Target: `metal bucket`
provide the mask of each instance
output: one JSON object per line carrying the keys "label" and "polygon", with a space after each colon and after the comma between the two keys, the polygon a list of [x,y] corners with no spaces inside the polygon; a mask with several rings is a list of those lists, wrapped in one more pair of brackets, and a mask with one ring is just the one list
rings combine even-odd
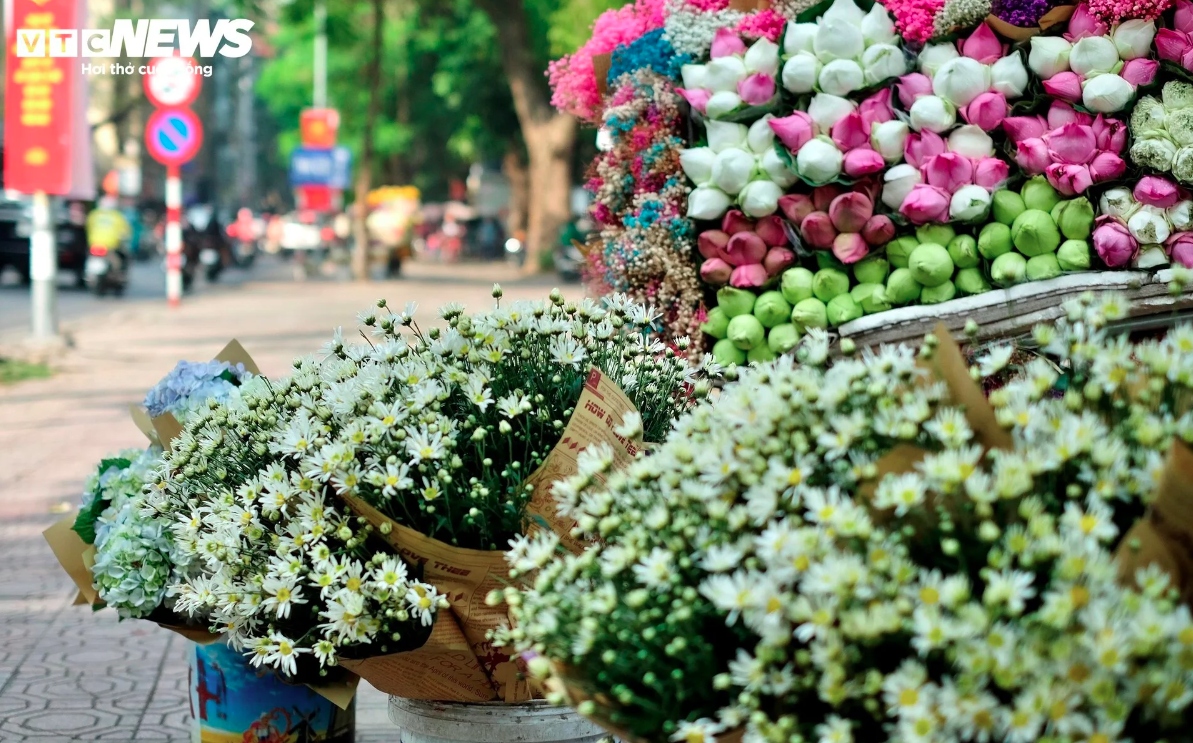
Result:
{"label": "metal bucket", "polygon": [[569,709],[553,706],[544,701],[534,701],[520,704],[427,702],[390,696],[389,717],[400,729],[398,741],[402,743],[594,743],[608,737],[608,733]]}
{"label": "metal bucket", "polygon": [[246,657],[219,642],[208,645],[195,644],[190,660],[189,696],[192,721],[191,743],[353,743],[355,735],[355,701],[345,711],[305,686],[282,683],[269,669],[252,667]]}

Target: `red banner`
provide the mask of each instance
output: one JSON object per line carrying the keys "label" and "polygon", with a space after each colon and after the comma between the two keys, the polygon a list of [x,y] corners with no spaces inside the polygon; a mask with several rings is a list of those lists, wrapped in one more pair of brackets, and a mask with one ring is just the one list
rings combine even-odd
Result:
{"label": "red banner", "polygon": [[12,0],[12,27],[6,32],[7,78],[5,82],[4,187],[27,193],[40,191],[55,195],[65,195],[70,191],[72,170],[71,148],[75,98],[73,91],[79,60],[73,57],[49,57],[52,29],[76,29],[77,0]]}

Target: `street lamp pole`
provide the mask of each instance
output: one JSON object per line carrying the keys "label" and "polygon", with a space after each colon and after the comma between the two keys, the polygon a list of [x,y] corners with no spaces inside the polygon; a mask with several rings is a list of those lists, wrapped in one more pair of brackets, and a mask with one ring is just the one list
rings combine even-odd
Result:
{"label": "street lamp pole", "polygon": [[32,229],[30,239],[30,267],[32,310],[32,337],[39,341],[50,341],[56,338],[58,331],[56,292],[57,274],[57,254],[50,198],[45,192],[39,191],[32,195]]}
{"label": "street lamp pole", "polygon": [[315,7],[315,19],[316,29],[314,59],[314,87],[313,104],[315,108],[325,108],[327,104],[327,62],[328,42],[326,32],[326,0],[316,0]]}

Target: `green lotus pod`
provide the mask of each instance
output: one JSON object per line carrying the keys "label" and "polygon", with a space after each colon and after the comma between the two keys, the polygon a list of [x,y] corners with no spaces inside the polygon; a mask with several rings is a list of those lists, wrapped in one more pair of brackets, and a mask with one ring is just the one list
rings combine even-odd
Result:
{"label": "green lotus pod", "polygon": [[1064,238],[1085,240],[1089,238],[1092,232],[1095,218],[1095,212],[1091,202],[1086,198],[1080,197],[1060,202],[1051,210],[1050,214]]}
{"label": "green lotus pod", "polygon": [[1078,239],[1070,239],[1061,244],[1056,254],[1060,268],[1065,271],[1084,271],[1089,269],[1091,264],[1090,244],[1086,241]]}
{"label": "green lotus pod", "polygon": [[952,277],[955,267],[947,249],[938,244],[930,243],[922,243],[911,255],[908,266],[914,279],[925,287],[932,287],[940,285],[947,281]]}
{"label": "green lotus pod", "polygon": [[811,328],[828,328],[827,311],[825,303],[815,297],[798,302],[793,308],[791,316],[791,321],[802,333]]}
{"label": "green lotus pod", "polygon": [[1057,257],[1053,252],[1040,255],[1028,259],[1026,266],[1026,276],[1028,280],[1035,281],[1044,280],[1054,278],[1060,275],[1062,271],[1058,261]]}
{"label": "green lotus pod", "polygon": [[765,328],[772,328],[789,321],[792,305],[788,303],[780,291],[768,291],[759,296],[754,306],[753,313],[759,320]]}
{"label": "green lotus pod", "polygon": [[1042,174],[1034,177],[1025,183],[1021,189],[1021,193],[1026,209],[1049,212],[1062,198]]}
{"label": "green lotus pod", "polygon": [[786,270],[782,275],[780,285],[781,293],[788,303],[793,305],[801,301],[813,297],[812,289],[814,275],[812,271],[802,267],[794,267]]}
{"label": "green lotus pod", "polygon": [[895,305],[903,305],[915,302],[919,299],[923,288],[921,284],[916,281],[909,268],[896,268],[889,276],[886,285],[886,296],[889,302]]}
{"label": "green lotus pod", "polygon": [[828,303],[826,308],[829,325],[833,327],[838,327],[863,316],[863,310],[850,294],[846,293],[834,297]]}
{"label": "green lotus pod", "polygon": [[1027,208],[1021,195],[1012,191],[1004,189],[994,192],[992,199],[992,216],[996,222],[1009,226],[1013,223],[1014,219],[1020,215]]}
{"label": "green lotus pod", "polygon": [[729,318],[722,307],[714,307],[708,311],[706,322],[701,325],[701,330],[705,333],[717,339],[724,339],[727,335],[727,331]]}
{"label": "green lotus pod", "polygon": [[977,267],[972,267],[959,270],[953,281],[958,291],[964,294],[971,295],[983,293],[990,290],[992,288],[983,275],[981,269]]}
{"label": "green lotus pod", "polygon": [[739,348],[747,351],[763,343],[766,336],[765,330],[758,318],[752,315],[739,315],[731,319],[729,323],[727,337]]}
{"label": "green lotus pod", "polygon": [[729,339],[726,338],[718,341],[713,346],[712,353],[715,361],[722,366],[738,365],[739,366],[746,364],[747,360],[747,356],[746,352],[740,349]]}
{"label": "green lotus pod", "polygon": [[948,245],[956,235],[954,228],[949,225],[930,224],[920,226],[916,230],[916,238],[921,244],[928,243],[936,244],[944,246]]}
{"label": "green lotus pod", "polygon": [[872,255],[855,264],[853,268],[854,275],[858,282],[862,284],[872,283],[877,284],[882,284],[889,274],[890,266],[888,260],[880,255]]}
{"label": "green lotus pod", "polygon": [[999,286],[1011,286],[1024,280],[1026,273],[1027,259],[1017,252],[1008,252],[996,258],[991,264],[990,271],[992,280]]}
{"label": "green lotus pod", "polygon": [[1025,256],[1032,257],[1055,252],[1061,241],[1061,235],[1050,214],[1042,210],[1028,209],[1016,219],[1011,229],[1012,240],[1017,250]]}
{"label": "green lotus pod", "polygon": [[752,364],[763,363],[771,361],[777,358],[777,354],[769,348],[768,344],[764,343],[753,348],[747,352],[747,361]]}
{"label": "green lotus pod", "polygon": [[956,296],[956,287],[952,281],[946,281],[941,284],[931,287],[925,287],[921,294],[920,300],[922,304],[935,304],[948,301],[952,299]]}
{"label": "green lotus pod", "polygon": [[978,243],[978,251],[986,260],[992,260],[1012,250],[1011,227],[999,222],[986,224],[979,234]]}
{"label": "green lotus pod", "polygon": [[969,235],[957,235],[947,246],[947,250],[956,268],[970,268],[978,265],[979,259],[976,239]]}
{"label": "green lotus pod", "polygon": [[866,315],[889,310],[891,306],[887,299],[884,285],[880,283],[867,283],[856,286],[851,290],[850,295],[861,307]]}
{"label": "green lotus pod", "polygon": [[748,290],[726,286],[717,291],[717,305],[724,310],[726,316],[732,319],[738,316],[750,314],[756,301],[756,295]]}
{"label": "green lotus pod", "polygon": [[887,244],[885,249],[887,259],[891,265],[897,268],[907,268],[909,259],[911,253],[920,243],[915,237],[909,236],[905,236],[896,239]]}
{"label": "green lotus pod", "polygon": [[842,271],[834,268],[825,268],[820,270],[815,274],[813,284],[813,292],[816,298],[826,303],[835,297],[848,292],[850,287],[849,276]]}
{"label": "green lotus pod", "polygon": [[777,354],[782,354],[792,350],[798,345],[801,335],[799,329],[793,324],[789,322],[775,327],[769,331],[767,340],[769,348]]}

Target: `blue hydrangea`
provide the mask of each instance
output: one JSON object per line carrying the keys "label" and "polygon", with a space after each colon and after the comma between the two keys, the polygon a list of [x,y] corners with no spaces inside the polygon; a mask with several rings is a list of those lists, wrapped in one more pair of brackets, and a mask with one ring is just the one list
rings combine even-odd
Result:
{"label": "blue hydrangea", "polygon": [[226,400],[247,375],[243,364],[232,365],[220,361],[198,362],[180,361],[174,369],[147,393],[143,403],[150,416],[156,417],[169,412],[182,419],[183,415],[209,399]]}
{"label": "blue hydrangea", "polygon": [[620,46],[613,51],[608,80],[612,83],[625,74],[644,68],[649,68],[660,74],[675,80],[679,79],[682,65],[690,63],[692,59],[689,55],[677,53],[665,36],[663,27],[646,34],[629,44]]}

